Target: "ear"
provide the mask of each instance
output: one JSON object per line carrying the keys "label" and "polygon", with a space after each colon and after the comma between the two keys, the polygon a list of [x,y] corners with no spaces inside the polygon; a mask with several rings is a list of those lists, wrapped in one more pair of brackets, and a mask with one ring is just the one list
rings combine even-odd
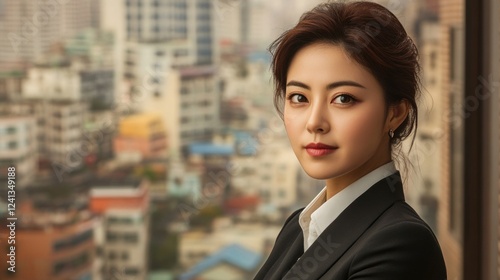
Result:
{"label": "ear", "polygon": [[408,100],[404,99],[399,102],[389,106],[388,111],[386,122],[386,127],[387,131],[391,130],[395,131],[407,117],[409,113],[410,107]]}

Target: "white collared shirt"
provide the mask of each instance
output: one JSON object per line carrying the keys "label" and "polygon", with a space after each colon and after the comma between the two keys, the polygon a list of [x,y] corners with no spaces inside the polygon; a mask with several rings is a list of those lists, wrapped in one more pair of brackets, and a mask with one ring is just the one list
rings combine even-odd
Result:
{"label": "white collared shirt", "polygon": [[372,186],[379,181],[386,177],[391,175],[397,171],[393,161],[381,166],[362,177],[333,196],[326,201],[326,187],[308,204],[299,216],[299,224],[302,229],[304,237],[304,251],[306,251],[311,245],[328,226],[355,200]]}

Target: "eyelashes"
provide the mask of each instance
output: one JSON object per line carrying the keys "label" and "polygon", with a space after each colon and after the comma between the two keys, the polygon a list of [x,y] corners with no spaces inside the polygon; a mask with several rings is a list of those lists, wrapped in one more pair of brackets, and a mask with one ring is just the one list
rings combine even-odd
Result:
{"label": "eyelashes", "polygon": [[[335,104],[344,105],[349,105],[358,102],[358,101],[353,95],[345,93],[342,93],[337,95],[332,99],[331,103]],[[294,104],[307,103],[308,101],[307,97],[306,97],[302,94],[296,93],[292,93],[287,95],[286,99],[290,101],[290,103]]]}
{"label": "eyelashes", "polygon": [[287,100],[291,101],[293,103],[301,103],[308,102],[307,98],[303,95],[302,94],[292,93],[287,96]]}

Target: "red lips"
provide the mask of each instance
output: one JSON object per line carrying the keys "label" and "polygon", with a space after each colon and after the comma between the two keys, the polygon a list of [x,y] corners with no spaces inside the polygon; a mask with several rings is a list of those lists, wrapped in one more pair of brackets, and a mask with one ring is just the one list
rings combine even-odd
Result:
{"label": "red lips", "polygon": [[332,146],[321,143],[310,143],[304,148],[309,149],[336,149],[337,147]]}
{"label": "red lips", "polygon": [[307,152],[310,156],[317,157],[318,157],[333,153],[337,148],[337,147],[332,146],[321,143],[310,143],[305,147]]}

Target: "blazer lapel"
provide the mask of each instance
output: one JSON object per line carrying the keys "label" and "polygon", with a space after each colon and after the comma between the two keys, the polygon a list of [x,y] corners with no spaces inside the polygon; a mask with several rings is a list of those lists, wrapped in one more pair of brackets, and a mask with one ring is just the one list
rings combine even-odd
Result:
{"label": "blazer lapel", "polygon": [[266,279],[278,280],[282,279],[282,276],[288,272],[292,266],[296,263],[299,258],[303,253],[304,245],[303,236],[301,232],[295,237],[294,242],[287,248],[282,248],[283,250],[281,253],[281,258],[273,267],[270,271],[273,271],[272,276],[267,276]]}
{"label": "blazer lapel", "polygon": [[336,262],[385,210],[391,206],[394,202],[404,200],[404,196],[399,172],[385,178],[378,182],[358,198],[340,214],[336,220],[329,225],[326,229],[291,268],[283,279],[319,279]]}

